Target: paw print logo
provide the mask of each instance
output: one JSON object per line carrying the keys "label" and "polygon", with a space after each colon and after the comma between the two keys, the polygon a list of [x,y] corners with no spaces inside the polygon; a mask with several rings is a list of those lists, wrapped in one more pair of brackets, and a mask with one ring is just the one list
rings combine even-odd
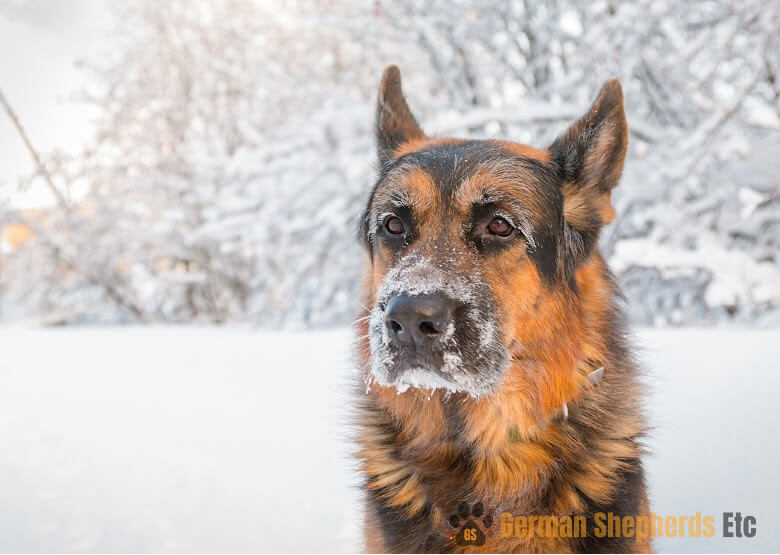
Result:
{"label": "paw print logo", "polygon": [[[470,545],[480,546],[485,544],[486,536],[483,530],[491,527],[493,523],[493,519],[491,515],[485,513],[483,503],[477,502],[471,508],[467,502],[463,502],[458,505],[457,514],[452,514],[448,520],[450,525],[454,528],[458,529],[455,539],[457,545],[461,546]],[[482,527],[477,523],[481,521]]]}

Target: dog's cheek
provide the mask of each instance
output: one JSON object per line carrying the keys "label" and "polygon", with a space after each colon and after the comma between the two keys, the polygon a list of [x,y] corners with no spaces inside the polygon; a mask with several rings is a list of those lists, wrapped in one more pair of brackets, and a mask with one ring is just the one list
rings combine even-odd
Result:
{"label": "dog's cheek", "polygon": [[383,282],[387,274],[389,268],[387,267],[384,256],[375,256],[374,262],[371,269],[371,279],[370,283],[371,291],[371,297],[373,301],[371,307],[375,301],[376,302],[377,293]]}
{"label": "dog's cheek", "polygon": [[534,318],[535,306],[541,292],[541,281],[538,273],[532,262],[525,256],[519,262],[503,255],[487,268],[485,276],[494,298],[498,314],[498,323],[505,335],[505,345],[510,348],[515,338],[522,342],[522,338],[518,337],[521,331],[522,323]]}

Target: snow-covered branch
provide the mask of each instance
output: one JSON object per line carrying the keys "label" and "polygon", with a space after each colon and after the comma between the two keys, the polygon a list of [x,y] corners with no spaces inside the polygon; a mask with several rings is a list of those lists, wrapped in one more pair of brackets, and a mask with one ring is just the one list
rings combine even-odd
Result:
{"label": "snow-covered branch", "polygon": [[631,138],[624,177],[614,196],[618,218],[605,232],[601,247],[617,268],[637,322],[769,321],[778,315],[780,188],[780,103],[780,4],[749,0],[737,3],[685,3],[650,0],[622,3],[463,1],[454,9],[450,0],[332,1],[292,2],[175,0],[132,5],[121,19],[122,50],[94,70],[102,86],[89,94],[100,115],[96,134],[79,157],[36,155],[37,177],[60,200],[55,208],[16,215],[34,238],[0,248],[0,314],[67,314],[66,320],[256,321],[262,325],[321,325],[351,321],[362,255],[355,237],[356,221],[374,178],[373,108],[378,76],[387,63],[400,64],[411,104],[429,134],[506,138],[543,147],[586,108],[605,79],[615,75],[623,81]]}

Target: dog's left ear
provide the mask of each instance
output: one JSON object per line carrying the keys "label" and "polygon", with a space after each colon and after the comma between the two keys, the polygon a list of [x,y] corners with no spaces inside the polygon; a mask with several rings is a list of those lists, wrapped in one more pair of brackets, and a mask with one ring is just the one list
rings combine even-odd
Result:
{"label": "dog's left ear", "polygon": [[383,166],[392,160],[394,153],[400,145],[410,140],[425,138],[425,135],[413,115],[407,103],[402,90],[400,71],[396,65],[390,65],[385,70],[382,77],[378,94],[376,120],[376,133],[379,162]]}
{"label": "dog's left ear", "polygon": [[612,78],[606,82],[589,111],[557,138],[549,148],[551,159],[562,181],[563,211],[566,222],[573,231],[575,254],[587,256],[597,239],[599,230],[614,219],[614,210],[611,203],[611,191],[618,184],[623,168],[628,142],[628,129],[624,110],[622,88],[618,79]]}

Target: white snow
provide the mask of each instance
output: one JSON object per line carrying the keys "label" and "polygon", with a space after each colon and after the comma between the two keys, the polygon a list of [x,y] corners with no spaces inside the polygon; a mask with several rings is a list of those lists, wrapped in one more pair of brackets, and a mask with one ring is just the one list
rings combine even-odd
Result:
{"label": "white snow", "polygon": [[[0,326],[0,551],[352,551],[360,549],[360,500],[347,441],[351,365],[350,332],[263,333],[244,328],[179,327],[34,329]],[[778,459],[776,395],[780,385],[777,363],[780,353],[780,330],[641,330],[639,337],[654,394],[649,403],[653,431],[647,462],[653,509],[663,515],[714,514],[718,524],[716,538],[696,540],[665,538],[655,545],[661,551],[757,552],[779,550],[776,465]],[[721,512],[738,511],[758,517],[757,537],[727,540],[720,537]]]}
{"label": "white snow", "polygon": [[260,334],[244,329],[170,328],[159,327],[37,331],[0,328],[0,551],[94,551],[354,551],[358,523],[357,494],[350,487],[346,402],[348,389],[347,334],[341,331],[302,335]]}
{"label": "white snow", "polygon": [[712,278],[705,291],[705,300],[709,306],[736,306],[744,303],[761,304],[776,302],[780,297],[780,273],[774,262],[764,261],[757,261],[744,251],[724,248],[712,234],[701,233],[696,250],[659,244],[647,239],[628,239],[618,243],[610,260],[612,269],[617,272],[626,271],[631,265],[658,268],[663,275],[670,276],[688,273],[695,268],[707,269]]}
{"label": "white snow", "polygon": [[[411,295],[420,295],[438,292],[446,295],[451,298],[466,304],[473,300],[477,288],[481,283],[481,275],[475,275],[467,277],[450,272],[438,267],[433,259],[423,256],[413,254],[405,257],[392,267],[383,280],[377,293],[377,303],[385,303],[393,294],[404,293]],[[447,258],[447,262],[456,267],[458,252],[454,250]]]}
{"label": "white snow", "polygon": [[416,367],[407,370],[397,377],[393,383],[378,382],[382,385],[390,386],[395,388],[399,394],[406,392],[411,387],[423,389],[430,395],[434,390],[439,389],[449,392],[455,392],[459,390],[457,385],[435,374],[429,369]]}

